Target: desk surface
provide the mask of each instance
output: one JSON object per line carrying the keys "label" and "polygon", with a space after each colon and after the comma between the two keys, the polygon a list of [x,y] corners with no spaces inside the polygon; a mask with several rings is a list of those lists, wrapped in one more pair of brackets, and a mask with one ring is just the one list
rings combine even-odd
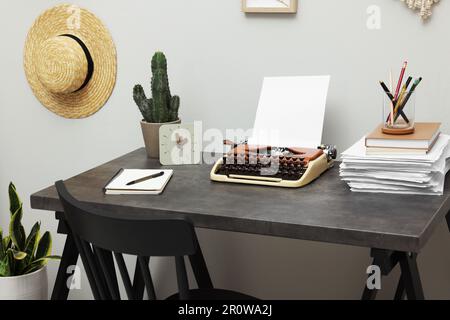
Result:
{"label": "desk surface", "polygon": [[[328,171],[312,184],[300,189],[289,189],[213,182],[208,178],[212,165],[175,166],[174,175],[163,193],[159,196],[149,195],[104,195],[101,187],[121,168],[160,168],[159,161],[147,159],[145,149],[142,148],[67,180],[66,184],[70,192],[79,200],[106,209],[111,216],[133,218],[154,213],[181,214],[188,215],[197,227],[309,240],[337,243],[383,249],[418,252],[426,243],[436,226],[441,223],[450,208],[450,174],[447,178],[444,196],[393,195],[362,193],[352,193],[344,182],[339,179],[338,165]],[[54,186],[52,186],[31,195],[31,206],[35,209],[62,211]]]}

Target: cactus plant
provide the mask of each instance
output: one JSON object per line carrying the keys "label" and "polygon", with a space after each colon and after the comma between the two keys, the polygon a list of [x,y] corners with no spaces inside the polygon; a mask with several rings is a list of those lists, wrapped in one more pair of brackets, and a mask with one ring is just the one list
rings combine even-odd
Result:
{"label": "cactus plant", "polygon": [[51,234],[47,231],[40,237],[40,222],[36,222],[31,229],[30,234],[26,235],[25,230],[21,222],[23,215],[23,205],[20,199],[13,183],[9,183],[10,215],[9,236],[3,237],[3,232],[0,227],[0,277],[18,276],[36,271],[46,265],[48,260],[57,259],[61,257],[50,255],[52,243]]}
{"label": "cactus plant", "polygon": [[152,76],[151,83],[152,98],[147,98],[143,88],[141,85],[135,85],[133,91],[133,97],[135,102],[139,108],[145,121],[151,123],[161,123],[170,122],[178,120],[178,111],[180,103],[180,99],[177,95],[172,96],[170,92],[169,82],[167,72],[167,61],[163,52],[156,52],[153,56],[151,63]]}

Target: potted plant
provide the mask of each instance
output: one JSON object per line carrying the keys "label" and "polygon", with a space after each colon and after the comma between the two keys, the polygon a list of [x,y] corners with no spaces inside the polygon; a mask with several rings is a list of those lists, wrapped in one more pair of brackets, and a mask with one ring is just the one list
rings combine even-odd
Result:
{"label": "potted plant", "polygon": [[40,300],[47,299],[48,286],[46,265],[48,260],[53,259],[59,259],[60,257],[50,255],[52,243],[51,234],[47,231],[41,237],[40,232],[40,222],[36,222],[27,236],[21,222],[23,214],[23,205],[16,191],[14,184],[10,182],[9,189],[10,213],[9,236],[4,236],[0,227],[0,299],[17,300],[29,299],[32,300]]}
{"label": "potted plant", "polygon": [[148,157],[153,158],[159,158],[159,129],[162,124],[173,124],[181,122],[178,116],[178,112],[180,103],[180,98],[176,95],[172,96],[170,92],[169,82],[167,72],[167,61],[163,52],[156,52],[153,56],[151,63],[152,75],[151,84],[152,98],[147,98],[142,85],[135,85],[133,91],[133,97],[143,117],[141,124],[142,131]]}

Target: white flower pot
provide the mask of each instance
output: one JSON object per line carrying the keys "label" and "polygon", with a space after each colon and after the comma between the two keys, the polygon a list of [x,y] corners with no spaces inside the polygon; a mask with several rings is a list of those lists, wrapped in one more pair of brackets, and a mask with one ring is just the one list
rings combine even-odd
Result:
{"label": "white flower pot", "polygon": [[32,273],[19,276],[7,277],[0,277],[0,300],[48,300],[48,289],[47,268],[45,265],[44,267]]}

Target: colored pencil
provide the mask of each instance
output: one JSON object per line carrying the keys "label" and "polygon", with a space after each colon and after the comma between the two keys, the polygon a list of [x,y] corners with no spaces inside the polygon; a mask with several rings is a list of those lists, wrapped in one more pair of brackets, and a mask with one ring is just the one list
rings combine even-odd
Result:
{"label": "colored pencil", "polygon": [[406,88],[408,89],[408,87],[411,81],[412,81],[412,77],[410,76],[409,76],[405,84],[406,84]]}
{"label": "colored pencil", "polygon": [[[389,121],[391,125],[393,125],[394,113],[394,104],[391,98],[390,105],[390,113],[388,117],[388,121]],[[393,82],[392,69],[390,69],[389,72],[389,88],[392,93],[393,90]]]}
{"label": "colored pencil", "polygon": [[394,96],[394,100],[397,100],[401,86],[403,79],[404,74],[407,66],[407,61],[405,61],[402,67],[401,71],[397,85],[397,87]]}
{"label": "colored pencil", "polygon": [[[403,100],[402,104],[399,108],[398,112],[394,121],[397,120],[397,119],[399,115],[403,110],[410,98],[412,94],[415,90],[416,88],[422,80],[422,77],[416,79],[413,84],[411,88],[406,96]],[[409,121],[408,122],[409,124]]]}

